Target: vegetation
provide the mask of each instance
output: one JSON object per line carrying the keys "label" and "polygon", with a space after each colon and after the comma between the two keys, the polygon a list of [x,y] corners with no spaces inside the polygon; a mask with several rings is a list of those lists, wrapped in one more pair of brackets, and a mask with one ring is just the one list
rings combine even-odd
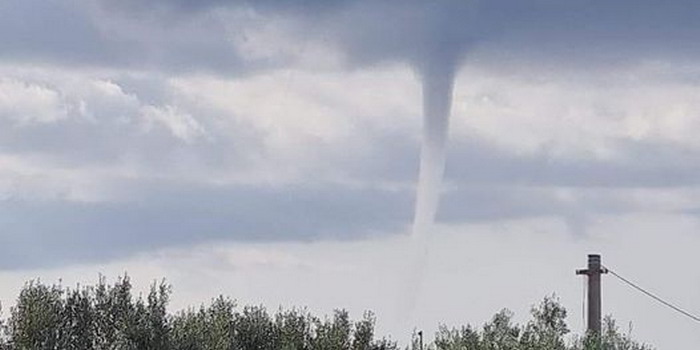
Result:
{"label": "vegetation", "polygon": [[[399,346],[390,339],[375,337],[375,316],[367,311],[359,321],[352,321],[346,311],[338,310],[331,317],[319,318],[302,309],[282,310],[270,314],[263,306],[247,306],[240,308],[233,300],[223,297],[216,298],[208,305],[171,314],[166,311],[171,291],[170,286],[163,282],[153,284],[147,296],[134,298],[129,277],[122,277],[109,286],[102,277],[96,286],[80,287],[70,289],[33,282],[26,284],[20,293],[6,320],[0,319],[0,350],[40,350],[69,349],[126,350],[147,349],[202,350],[399,350]],[[425,350],[651,350],[648,346],[639,344],[620,332],[612,319],[607,317],[601,336],[572,337],[565,322],[567,312],[553,296],[532,309],[531,320],[522,326],[512,323],[512,313],[506,310],[501,311],[479,329],[469,325],[459,328],[440,327],[432,342],[425,344]],[[420,350],[419,339],[415,335],[406,350]]]}

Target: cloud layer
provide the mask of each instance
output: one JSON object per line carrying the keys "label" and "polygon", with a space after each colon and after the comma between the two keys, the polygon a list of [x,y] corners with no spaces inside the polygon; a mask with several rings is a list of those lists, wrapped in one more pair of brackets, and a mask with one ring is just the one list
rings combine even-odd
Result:
{"label": "cloud layer", "polygon": [[0,4],[0,203],[2,242],[1,269],[117,258],[166,246],[185,246],[212,240],[277,241],[346,239],[404,233],[410,219],[418,161],[420,71],[428,65],[458,65],[446,187],[439,219],[450,224],[556,216],[564,219],[572,234],[584,236],[594,216],[602,212],[620,214],[649,210],[667,213],[697,213],[700,146],[697,141],[698,84],[700,80],[696,39],[700,26],[693,18],[699,5],[689,1],[567,1],[376,1],[202,1],[113,2],[104,0],[10,1]]}

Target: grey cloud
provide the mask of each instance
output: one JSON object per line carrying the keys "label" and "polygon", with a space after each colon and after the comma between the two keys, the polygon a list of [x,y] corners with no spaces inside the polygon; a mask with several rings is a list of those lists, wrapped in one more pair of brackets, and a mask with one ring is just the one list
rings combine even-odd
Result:
{"label": "grey cloud", "polygon": [[[0,266],[4,268],[24,268],[108,260],[156,249],[223,240],[236,241],[299,241],[333,239],[355,239],[369,235],[395,234],[403,231],[412,216],[413,190],[410,186],[397,189],[364,188],[319,182],[271,187],[242,185],[213,186],[194,182],[135,180],[123,181],[116,189],[121,195],[120,200],[101,203],[83,203],[60,200],[31,200],[12,198],[0,202],[0,231],[10,233],[1,236]],[[689,158],[675,158],[679,153],[668,147],[667,158],[654,158],[664,152],[651,153],[646,160],[634,152],[645,153],[651,148],[640,144],[630,148],[629,159],[639,159],[634,167],[626,161],[614,164],[602,162],[573,163],[540,157],[517,157],[485,143],[465,145],[458,142],[459,150],[451,154],[448,176],[451,188],[442,200],[438,221],[445,223],[497,222],[501,220],[546,217],[561,217],[575,234],[584,235],[588,220],[597,216],[639,211],[639,204],[614,191],[631,186],[646,188],[660,186],[673,187],[697,181],[700,170],[682,163]],[[411,180],[406,169],[391,171],[395,168],[414,167],[417,160],[399,147],[377,155],[376,164],[345,164],[343,171],[355,172],[353,176],[370,181],[377,179]],[[669,177],[670,172],[689,182]],[[568,195],[560,196],[561,189]],[[656,163],[646,163],[653,158]]]}
{"label": "grey cloud", "polygon": [[[6,269],[53,266],[85,262],[106,261],[151,250],[217,241],[295,241],[351,239],[402,232],[412,216],[413,190],[356,189],[340,186],[326,185],[288,186],[276,188],[236,186],[206,186],[184,183],[158,181],[130,184],[123,190],[132,196],[124,201],[101,203],[82,203],[57,200],[34,200],[10,199],[0,202],[0,230],[10,233],[0,236],[0,267]],[[440,222],[455,223],[496,222],[500,220],[540,217],[560,217],[569,222],[571,230],[580,230],[580,224],[590,215],[631,212],[634,206],[601,193],[587,195],[575,194],[574,199],[562,199],[547,188],[477,186],[450,191],[443,200],[438,218]]]}
{"label": "grey cloud", "polygon": [[91,5],[90,1],[76,0],[58,2],[30,0],[26,1],[10,0],[0,5],[0,44],[4,48],[0,53],[0,59],[17,62],[75,66],[80,67],[108,67],[176,71],[219,71],[223,72],[240,71],[244,64],[235,48],[224,34],[223,24],[219,21],[190,15],[187,19],[171,22],[153,17],[114,13]]}
{"label": "grey cloud", "polygon": [[35,201],[8,200],[0,203],[0,230],[12,233],[0,236],[0,268],[21,268],[105,260],[159,248],[178,246],[215,240],[271,241],[355,238],[370,231],[395,231],[408,220],[409,199],[407,194],[373,190],[351,190],[339,188],[290,187],[279,189],[235,187],[205,187],[193,185],[153,183],[138,187],[144,191],[136,199],[121,203],[85,204],[56,201],[39,202]]}
{"label": "grey cloud", "polygon": [[454,65],[467,50],[486,60],[527,60],[545,65],[608,63],[652,58],[671,60],[696,58],[699,52],[697,39],[700,29],[696,16],[700,11],[700,3],[688,0],[659,1],[655,0],[630,1],[577,0],[569,1],[537,0],[523,1],[513,0],[371,1],[227,1],[221,0],[197,1],[174,0],[142,1],[75,0],[63,2],[25,1],[11,0],[1,4],[0,41],[4,49],[1,58],[80,65],[116,66],[142,69],[188,71],[204,70],[241,74],[292,63],[282,57],[253,59],[243,57],[230,38],[225,25],[244,31],[249,24],[241,18],[226,17],[220,9],[252,9],[269,21],[281,18],[296,23],[296,40],[320,42],[343,51],[350,66],[360,66],[388,61],[407,61],[415,65],[433,64]]}
{"label": "grey cloud", "polygon": [[[330,41],[338,40],[352,64],[362,65],[385,61],[408,61],[419,67],[424,64],[452,65],[468,52],[485,61],[527,61],[544,67],[574,65],[582,69],[596,65],[605,65],[649,59],[676,60],[697,57],[700,49],[696,40],[700,31],[700,25],[694,18],[700,11],[700,4],[690,1],[600,1],[596,0],[562,1],[541,0],[537,1],[498,0],[494,1],[452,1],[422,2],[366,1],[329,16],[322,21],[307,21],[311,35],[318,32],[322,38],[330,36]],[[327,35],[328,30],[336,35]]]}
{"label": "grey cloud", "polygon": [[106,6],[125,10],[178,11],[184,12],[197,11],[204,11],[214,8],[240,6],[244,6],[261,10],[278,12],[281,11],[299,13],[310,11],[337,10],[340,7],[353,2],[346,0],[288,0],[284,1],[274,0],[155,0],[146,2],[135,0],[113,1],[115,0],[104,0],[103,2]]}
{"label": "grey cloud", "polygon": [[[561,219],[566,225],[568,232],[579,238],[586,235],[586,230],[591,219],[603,215],[613,215],[631,213],[639,210],[639,203],[635,203],[613,192],[582,188],[573,189],[567,188],[560,189],[555,187],[533,187],[513,185],[483,187],[466,186],[447,192],[441,202],[441,208],[437,218],[439,222],[450,223],[473,223],[482,222],[495,223],[505,220],[527,219],[544,217]],[[566,192],[566,196],[560,195],[561,191]]]}
{"label": "grey cloud", "polygon": [[266,13],[281,14],[298,18],[301,27],[307,28],[304,36],[343,47],[351,64],[370,64],[374,62],[398,60],[420,65],[436,60],[444,64],[451,64],[473,46],[486,46],[489,53],[503,60],[512,57],[531,56],[545,64],[564,63],[568,60],[590,64],[594,61],[601,63],[649,58],[674,58],[678,56],[697,57],[699,47],[696,40],[700,30],[696,17],[700,12],[700,4],[690,0],[661,1],[657,0],[630,1],[578,0],[571,1],[535,0],[481,0],[403,1],[385,0],[381,1],[329,1],[320,6],[318,1],[272,1],[252,2],[247,5]]}
{"label": "grey cloud", "polygon": [[[618,156],[613,159],[601,159],[568,157],[553,155],[545,148],[530,154],[515,154],[513,150],[500,147],[474,134],[450,140],[446,170],[447,182],[456,186],[485,186],[490,187],[509,186],[546,187],[599,188],[670,188],[700,185],[700,151],[678,144],[656,141],[620,139],[613,143]],[[380,182],[384,181],[410,183],[414,182],[418,166],[418,144],[403,134],[377,133],[372,136],[372,157],[354,158],[350,155],[339,154],[338,158],[328,157],[328,164],[347,173],[348,177]]]}
{"label": "grey cloud", "polygon": [[96,62],[104,61],[108,63],[118,47],[111,47],[100,37],[99,32],[86,13],[72,1],[59,2],[34,0],[22,1],[3,1],[0,5],[0,39],[3,49],[0,53],[0,57],[41,62],[47,60],[56,60],[62,63],[71,62],[83,62],[87,59]]}
{"label": "grey cloud", "polygon": [[475,135],[469,140],[453,140],[454,144],[451,148],[446,173],[448,180],[458,183],[491,185],[506,184],[517,184],[529,186],[625,188],[633,188],[637,187],[652,188],[691,186],[700,184],[700,152],[681,145],[669,143],[645,141],[618,140],[615,148],[620,155],[613,160],[570,159],[549,155],[546,149],[532,155],[517,155],[481,141]]}

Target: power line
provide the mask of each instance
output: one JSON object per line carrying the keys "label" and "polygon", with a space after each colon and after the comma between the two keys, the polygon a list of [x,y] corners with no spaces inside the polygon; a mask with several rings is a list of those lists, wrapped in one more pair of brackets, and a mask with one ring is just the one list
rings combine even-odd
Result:
{"label": "power line", "polygon": [[699,317],[688,312],[679,307],[672,304],[668,302],[648,291],[627,279],[621,276],[609,268],[605,267],[608,272],[623,282],[650,297],[656,301],[697,322],[700,322],[700,317]]}

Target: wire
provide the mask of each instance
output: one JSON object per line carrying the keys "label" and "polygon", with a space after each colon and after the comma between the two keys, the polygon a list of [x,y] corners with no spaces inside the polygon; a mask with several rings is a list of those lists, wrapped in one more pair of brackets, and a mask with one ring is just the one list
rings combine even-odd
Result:
{"label": "wire", "polygon": [[650,297],[656,301],[668,307],[697,322],[700,322],[700,317],[699,317],[688,312],[679,307],[672,304],[655,295],[627,279],[621,276],[609,268],[605,267],[608,272],[623,282]]}

